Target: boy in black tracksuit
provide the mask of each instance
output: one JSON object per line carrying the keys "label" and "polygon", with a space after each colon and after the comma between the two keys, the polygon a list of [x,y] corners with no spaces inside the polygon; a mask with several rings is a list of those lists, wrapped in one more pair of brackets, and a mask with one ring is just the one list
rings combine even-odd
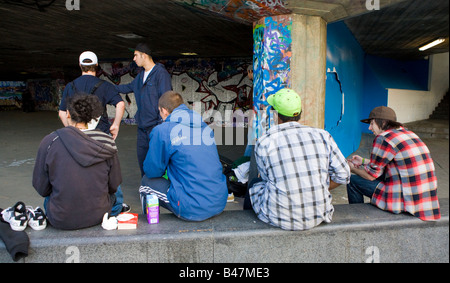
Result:
{"label": "boy in black tracksuit", "polygon": [[163,65],[159,63],[155,64],[151,56],[151,52],[149,48],[146,44],[138,44],[134,52],[134,60],[138,66],[145,68],[135,78],[131,83],[123,85],[116,86],[117,91],[125,94],[134,92],[138,109],[135,118],[138,125],[137,142],[137,153],[138,161],[142,176],[144,175],[143,164],[149,148],[149,136],[153,128],[162,122],[159,112],[158,105],[159,98],[167,91],[172,90],[171,77]]}

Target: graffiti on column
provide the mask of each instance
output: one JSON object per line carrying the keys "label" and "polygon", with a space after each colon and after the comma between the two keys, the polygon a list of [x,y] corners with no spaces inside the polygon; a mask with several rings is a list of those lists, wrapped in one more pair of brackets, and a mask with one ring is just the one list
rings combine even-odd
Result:
{"label": "graffiti on column", "polygon": [[270,126],[273,121],[270,111],[271,107],[269,107],[266,101],[267,97],[275,93],[279,90],[291,86],[290,77],[290,66],[292,54],[292,38],[291,34],[292,26],[292,19],[288,16],[278,16],[274,17],[268,17],[255,22],[253,30],[254,48],[253,60],[254,72],[253,104],[256,115],[253,124],[256,137],[261,136]]}

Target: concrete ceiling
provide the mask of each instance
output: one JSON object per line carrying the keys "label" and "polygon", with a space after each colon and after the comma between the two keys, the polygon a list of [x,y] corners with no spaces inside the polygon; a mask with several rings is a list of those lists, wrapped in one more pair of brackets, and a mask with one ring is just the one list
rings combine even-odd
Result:
{"label": "concrete ceiling", "polygon": [[[402,2],[384,9],[345,20],[346,24],[353,33],[366,53],[383,57],[389,57],[398,59],[411,60],[423,58],[428,55],[447,52],[449,51],[449,0],[435,0],[431,1],[415,0]],[[431,49],[421,52],[418,48],[439,38],[445,38],[445,42]]]}
{"label": "concrete ceiling", "polygon": [[[100,61],[121,60],[131,60],[133,54],[128,48],[134,48],[138,42],[147,41],[154,52],[156,58],[169,57],[183,57],[182,52],[195,52],[200,57],[252,57],[252,22],[260,17],[270,15],[296,13],[321,16],[328,22],[333,22],[343,19],[365,51],[370,54],[399,59],[418,59],[430,54],[448,52],[449,22],[449,0],[380,0],[380,10],[367,11],[366,0],[315,0],[311,1],[293,0],[222,0],[218,1],[192,0],[110,0],[106,1],[84,0],[0,0],[0,80],[5,80],[20,72],[35,73],[48,73],[69,68],[77,67],[79,54],[85,50],[92,50],[98,54]],[[418,52],[417,47],[439,37],[447,38],[446,42],[426,52]],[[134,34],[142,37],[134,39],[118,37],[122,34]],[[371,4],[376,4],[377,0],[371,0]],[[66,2],[72,5],[66,6]]]}

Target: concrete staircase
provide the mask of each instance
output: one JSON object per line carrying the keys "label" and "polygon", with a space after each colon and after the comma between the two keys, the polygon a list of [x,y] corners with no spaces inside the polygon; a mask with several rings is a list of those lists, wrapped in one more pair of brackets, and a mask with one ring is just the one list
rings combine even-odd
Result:
{"label": "concrete staircase", "polygon": [[422,139],[436,138],[439,139],[449,139],[449,120],[428,119],[426,120],[417,121],[404,124],[406,128],[409,129],[415,133]]}
{"label": "concrete staircase", "polygon": [[435,109],[433,113],[431,114],[429,118],[431,119],[438,120],[448,120],[449,118],[449,95],[448,90],[446,94]]}
{"label": "concrete staircase", "polygon": [[416,133],[419,137],[423,139],[432,138],[445,139],[449,139],[449,93],[447,93],[427,120],[423,120],[406,123],[405,127],[411,130]]}

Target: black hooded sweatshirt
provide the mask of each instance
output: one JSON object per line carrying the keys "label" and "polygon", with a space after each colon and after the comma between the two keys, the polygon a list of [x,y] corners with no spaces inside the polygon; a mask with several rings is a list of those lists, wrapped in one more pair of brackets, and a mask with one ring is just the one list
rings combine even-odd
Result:
{"label": "black hooded sweatshirt", "polygon": [[114,141],[109,135],[97,130],[83,132],[74,127],[69,126],[58,130],[48,135],[42,140],[38,150],[33,176],[33,186],[42,197],[49,197],[46,207],[46,214],[50,224],[56,228],[69,230],[78,229],[100,224],[105,213],[111,211],[114,199],[113,195],[122,181],[120,165],[117,153],[117,148]]}

